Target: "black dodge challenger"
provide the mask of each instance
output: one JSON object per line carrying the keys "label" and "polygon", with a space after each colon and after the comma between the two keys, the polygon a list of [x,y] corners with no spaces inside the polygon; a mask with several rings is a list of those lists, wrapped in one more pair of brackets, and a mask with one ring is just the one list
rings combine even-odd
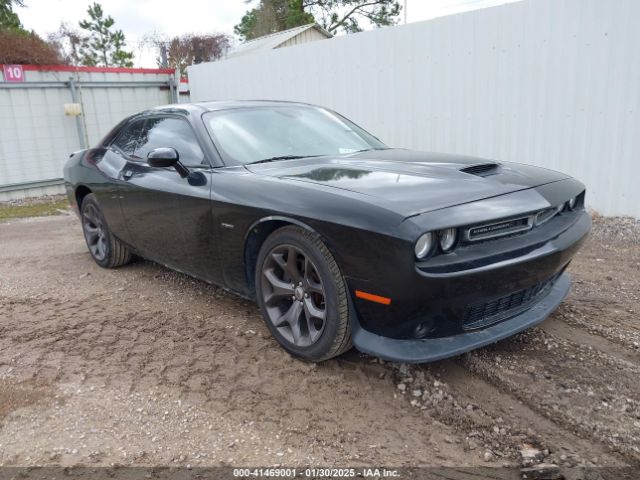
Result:
{"label": "black dodge challenger", "polygon": [[571,284],[565,270],[587,236],[592,222],[584,207],[585,186],[566,175],[538,167],[460,156],[389,148],[377,138],[333,111],[306,104],[270,101],[232,101],[165,106],[130,116],[114,128],[96,147],[72,154],[63,171],[70,202],[79,214],[88,249],[97,264],[107,268],[123,266],[135,254],[225,288],[241,296],[256,300],[273,336],[289,353],[317,362],[339,355],[353,345],[361,351],[395,361],[426,362],[456,355],[515,334],[544,320],[565,297]]}

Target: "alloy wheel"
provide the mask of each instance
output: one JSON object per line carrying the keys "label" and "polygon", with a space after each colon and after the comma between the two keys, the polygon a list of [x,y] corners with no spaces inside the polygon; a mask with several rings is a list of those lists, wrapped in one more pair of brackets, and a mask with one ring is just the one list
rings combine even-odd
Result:
{"label": "alloy wheel", "polygon": [[105,259],[107,254],[107,238],[103,222],[101,216],[94,205],[90,203],[83,208],[83,228],[87,244],[91,253],[96,260],[101,261]]}
{"label": "alloy wheel", "polygon": [[291,245],[279,245],[270,251],[264,262],[261,276],[263,301],[266,308],[268,320],[287,341],[299,347],[307,347],[316,343],[321,336],[325,326],[326,316],[325,292],[323,284],[316,267],[308,256],[298,247]]}

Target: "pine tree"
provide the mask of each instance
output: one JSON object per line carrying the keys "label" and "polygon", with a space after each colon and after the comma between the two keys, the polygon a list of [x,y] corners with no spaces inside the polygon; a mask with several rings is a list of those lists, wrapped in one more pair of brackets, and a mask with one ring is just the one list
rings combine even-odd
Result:
{"label": "pine tree", "polygon": [[20,6],[24,6],[23,0],[0,0],[0,30],[7,30],[22,31],[23,29],[21,22],[17,14],[13,10],[13,4]]}
{"label": "pine tree", "polygon": [[83,38],[79,51],[82,65],[91,66],[108,66],[133,67],[133,53],[123,50],[126,44],[124,33],[120,30],[111,30],[115,22],[111,16],[104,16],[104,12],[100,3],[95,3],[88,8],[87,12],[90,18],[79,22],[80,27],[87,31],[87,35]]}

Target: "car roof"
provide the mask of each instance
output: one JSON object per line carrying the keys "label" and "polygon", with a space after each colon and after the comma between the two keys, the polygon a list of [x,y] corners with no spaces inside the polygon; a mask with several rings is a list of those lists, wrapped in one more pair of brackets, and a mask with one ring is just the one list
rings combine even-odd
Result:
{"label": "car roof", "polygon": [[229,109],[253,107],[264,107],[287,106],[295,105],[302,106],[315,106],[307,103],[277,100],[226,100],[222,101],[207,101],[165,105],[159,106],[141,113],[156,113],[160,112],[189,114],[190,113],[196,114],[211,111],[217,111]]}

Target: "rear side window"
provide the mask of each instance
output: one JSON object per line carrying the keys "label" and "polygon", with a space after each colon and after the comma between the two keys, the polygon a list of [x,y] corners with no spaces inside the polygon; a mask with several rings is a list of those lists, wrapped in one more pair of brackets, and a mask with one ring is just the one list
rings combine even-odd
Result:
{"label": "rear side window", "polygon": [[147,119],[141,135],[138,147],[135,153],[135,157],[146,158],[148,153],[156,148],[167,147],[172,147],[178,151],[180,162],[186,166],[203,166],[204,156],[193,130],[187,121],[182,119],[170,117],[159,117]]}
{"label": "rear side window", "polygon": [[118,133],[111,146],[115,147],[128,156],[133,156],[138,144],[144,125],[144,120],[139,120],[128,124]]}

